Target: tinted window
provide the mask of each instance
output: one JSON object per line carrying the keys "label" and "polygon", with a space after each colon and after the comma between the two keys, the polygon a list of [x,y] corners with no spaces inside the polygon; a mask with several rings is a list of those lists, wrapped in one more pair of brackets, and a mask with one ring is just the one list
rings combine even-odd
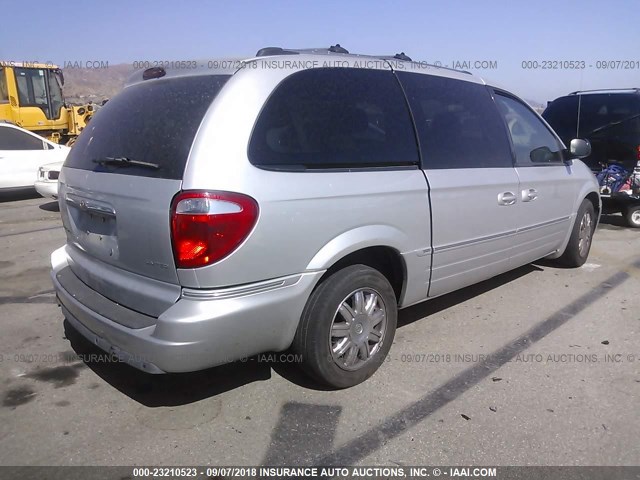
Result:
{"label": "tinted window", "polygon": [[409,112],[401,90],[393,74],[386,71],[333,68],[307,70],[290,75],[278,86],[267,102],[256,123],[249,147],[249,158],[253,164],[269,168],[297,169],[411,165],[418,163],[417,147]]}
{"label": "tinted window", "polygon": [[19,99],[21,106],[48,106],[45,79],[45,70],[32,68],[15,68],[14,71],[18,86]]}
{"label": "tinted window", "polygon": [[8,101],[8,92],[7,87],[5,70],[2,68],[0,68],[0,103],[7,103]]}
{"label": "tinted window", "polygon": [[[630,117],[640,114],[640,99],[638,95],[617,93],[615,94],[590,94],[566,96],[555,100],[545,111],[543,116],[563,140],[567,144],[572,138],[585,138],[595,134],[604,135],[612,135],[624,132],[640,132],[639,123]],[[578,107],[580,111],[580,120],[579,133],[577,130]],[[615,123],[622,121],[619,125]]]}
{"label": "tinted window", "polygon": [[[126,88],[99,110],[79,137],[66,160],[65,166],[94,171],[173,179],[181,179],[190,149],[198,128],[207,109],[229,76],[196,76],[149,81]],[[99,165],[93,161],[108,157],[125,157],[133,160],[157,164],[159,170],[136,166],[111,166]]]}
{"label": "tinted window", "polygon": [[61,87],[59,83],[58,78],[54,73],[49,71],[48,76],[50,90],[51,104],[51,118],[59,118],[61,114],[60,111],[64,104],[63,96]]}
{"label": "tinted window", "polygon": [[464,81],[413,73],[399,72],[398,76],[405,89],[417,127],[423,159],[424,168],[431,169],[493,167],[512,167],[512,162],[510,148],[504,126],[488,91],[485,86]]}
{"label": "tinted window", "polygon": [[44,148],[42,139],[10,127],[0,127],[0,150],[43,150]]}
{"label": "tinted window", "polygon": [[516,155],[516,163],[521,166],[531,164],[548,164],[563,161],[562,147],[556,138],[538,117],[527,106],[515,99],[497,94],[495,99],[508,127]]}
{"label": "tinted window", "polygon": [[629,125],[635,122],[624,122],[629,118],[634,116],[640,114],[640,96],[632,94],[589,94],[581,95],[580,108],[580,137],[589,137],[595,130],[604,128],[612,123],[622,121]]}
{"label": "tinted window", "polygon": [[577,138],[577,125],[578,103],[578,96],[568,96],[559,98],[552,102],[544,112],[542,116],[562,139],[568,145],[571,139]]}

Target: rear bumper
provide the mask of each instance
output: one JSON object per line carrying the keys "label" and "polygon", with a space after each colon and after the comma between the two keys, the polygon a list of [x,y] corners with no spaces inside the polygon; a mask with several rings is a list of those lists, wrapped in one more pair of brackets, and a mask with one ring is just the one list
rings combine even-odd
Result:
{"label": "rear bumper", "polygon": [[[128,325],[136,324],[134,316],[139,315],[141,328],[134,328],[118,323],[123,307],[101,296],[73,276],[73,283],[67,280],[72,276],[65,247],[52,252],[52,279],[63,313],[71,325],[90,341],[102,349],[117,356],[120,360],[149,373],[182,372],[199,370],[230,362],[264,352],[285,350],[291,344],[304,306],[316,283],[324,272],[312,272],[239,287],[205,291],[188,290],[177,302],[158,317],[154,324],[149,325],[149,317],[127,309],[126,315]],[[66,275],[67,281],[61,281]]]}

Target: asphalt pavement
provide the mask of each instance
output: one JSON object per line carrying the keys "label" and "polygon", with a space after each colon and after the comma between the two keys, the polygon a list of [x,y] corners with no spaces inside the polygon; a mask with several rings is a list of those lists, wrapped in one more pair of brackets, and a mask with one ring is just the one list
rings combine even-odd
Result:
{"label": "asphalt pavement", "polygon": [[565,269],[546,262],[529,265],[474,286],[402,311],[396,338],[387,361],[369,381],[348,390],[323,390],[298,372],[290,355],[272,354],[192,374],[152,376],[107,359],[105,355],[65,326],[49,277],[49,256],[65,239],[56,203],[40,197],[0,201],[0,465],[463,465],[640,465],[640,230],[625,228],[619,216],[606,217],[596,232],[589,262],[579,269]]}

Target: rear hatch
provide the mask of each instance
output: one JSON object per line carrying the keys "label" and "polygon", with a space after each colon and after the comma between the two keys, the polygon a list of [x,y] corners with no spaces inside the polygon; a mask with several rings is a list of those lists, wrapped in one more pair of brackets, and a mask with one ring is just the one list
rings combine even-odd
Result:
{"label": "rear hatch", "polygon": [[217,94],[228,79],[229,75],[202,75],[150,80],[126,88],[99,110],[75,143],[64,165],[59,190],[60,211],[66,232],[71,270],[87,285],[114,302],[148,315],[157,316],[178,299],[180,288],[172,251],[170,227],[170,208],[173,197],[180,191],[185,167],[194,138],[208,108]]}
{"label": "rear hatch", "polygon": [[580,95],[571,95],[559,98],[552,102],[542,115],[568,146],[573,138],[584,138],[590,140],[592,147],[592,154],[583,160],[592,170],[600,170],[603,163],[616,162],[623,164],[627,169],[632,169],[640,158],[640,98],[637,93],[591,93]]}
{"label": "rear hatch", "polygon": [[584,160],[596,169],[603,163],[617,162],[623,165],[628,170],[633,170],[638,160],[640,141],[640,94],[586,94],[581,96],[579,138],[588,138],[592,145],[592,155]]}

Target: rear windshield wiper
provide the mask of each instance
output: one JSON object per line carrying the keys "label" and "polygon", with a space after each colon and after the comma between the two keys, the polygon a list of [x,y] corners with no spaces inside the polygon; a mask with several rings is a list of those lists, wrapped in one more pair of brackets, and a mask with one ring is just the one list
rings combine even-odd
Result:
{"label": "rear windshield wiper", "polygon": [[127,166],[137,166],[151,168],[156,169],[160,169],[160,165],[153,163],[145,162],[131,159],[127,157],[105,157],[101,159],[97,159],[91,160],[95,163],[102,165]]}
{"label": "rear windshield wiper", "polygon": [[618,121],[614,121],[597,128],[594,129],[584,136],[587,137],[594,134],[612,127],[629,121],[634,119],[640,117],[640,114],[637,114],[633,115]]}

